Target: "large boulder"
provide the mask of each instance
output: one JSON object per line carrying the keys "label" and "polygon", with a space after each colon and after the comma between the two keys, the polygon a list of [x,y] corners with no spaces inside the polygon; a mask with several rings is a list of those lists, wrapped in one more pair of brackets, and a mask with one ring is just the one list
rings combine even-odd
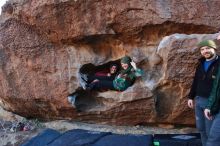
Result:
{"label": "large boulder", "polygon": [[[194,124],[193,112],[186,105],[187,96],[192,79],[199,54],[195,47],[198,42],[205,39],[212,39],[216,37],[216,34],[210,35],[216,32],[220,23],[219,13],[220,2],[216,1],[205,1],[199,0],[195,1],[149,0],[142,1],[138,0],[127,1],[121,0],[116,1],[110,0],[105,1],[83,0],[9,0],[4,6],[0,18],[0,104],[5,109],[26,117],[30,117],[46,119],[69,119],[97,123],[101,123],[123,125],[132,125],[150,123]],[[111,91],[90,93],[80,101],[85,105],[80,113],[68,103],[66,96],[75,91],[79,86],[78,73],[81,67],[85,64],[91,63],[95,66],[103,65],[111,61],[116,61],[125,55],[130,55],[145,72],[142,78],[138,79],[133,86],[123,92]]]}

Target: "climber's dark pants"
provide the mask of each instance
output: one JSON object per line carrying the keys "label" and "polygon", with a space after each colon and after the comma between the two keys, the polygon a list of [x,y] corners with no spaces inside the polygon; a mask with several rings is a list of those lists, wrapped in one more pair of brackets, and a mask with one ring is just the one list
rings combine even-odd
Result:
{"label": "climber's dark pants", "polygon": [[91,83],[93,81],[97,79],[97,80],[102,81],[110,81],[114,80],[114,77],[102,76],[90,75],[89,74],[87,83]]}
{"label": "climber's dark pants", "polygon": [[107,89],[112,90],[116,90],[113,85],[113,81],[112,80],[108,81],[110,80],[99,80],[101,81],[90,83],[89,85],[89,89],[92,90],[109,90]]}

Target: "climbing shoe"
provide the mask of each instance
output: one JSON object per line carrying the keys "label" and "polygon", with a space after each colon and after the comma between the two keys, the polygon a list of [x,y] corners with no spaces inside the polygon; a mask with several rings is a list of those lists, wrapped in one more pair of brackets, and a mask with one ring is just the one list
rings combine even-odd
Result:
{"label": "climbing shoe", "polygon": [[71,103],[72,106],[75,107],[76,107],[75,104],[76,99],[78,95],[79,94],[72,94],[74,95],[70,95],[66,98],[68,98],[68,102]]}

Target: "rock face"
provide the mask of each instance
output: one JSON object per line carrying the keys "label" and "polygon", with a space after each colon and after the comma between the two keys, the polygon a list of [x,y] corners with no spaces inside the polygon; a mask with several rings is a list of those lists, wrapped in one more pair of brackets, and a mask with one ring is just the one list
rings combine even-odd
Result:
{"label": "rock face", "polygon": [[[95,123],[100,123],[122,125],[131,125],[149,123],[194,124],[193,112],[186,107],[187,97],[194,73],[197,60],[200,56],[195,47],[198,42],[205,39],[212,39],[216,37],[215,33],[220,25],[219,10],[220,2],[216,1],[205,1],[199,0],[195,1],[181,0],[183,1],[167,0],[146,0],[142,1],[138,0],[127,1],[121,0],[116,1],[110,0],[33,0],[10,0],[4,5],[0,21],[0,104],[5,109],[26,117],[31,117],[47,119],[70,119]],[[79,87],[78,74],[80,68],[85,64],[91,63],[97,66],[119,59],[125,55],[130,55],[145,72],[142,78],[138,79],[133,86],[123,92],[112,91],[98,92],[86,96],[80,99],[84,107],[80,113],[68,103],[66,96],[73,92]]]}

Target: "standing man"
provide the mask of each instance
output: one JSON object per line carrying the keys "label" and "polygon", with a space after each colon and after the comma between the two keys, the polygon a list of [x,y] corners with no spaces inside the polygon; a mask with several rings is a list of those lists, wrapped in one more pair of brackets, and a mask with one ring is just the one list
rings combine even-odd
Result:
{"label": "standing man", "polygon": [[194,108],[194,100],[195,102],[195,108],[196,126],[199,131],[201,135],[202,145],[206,146],[207,138],[208,138],[210,129],[212,124],[212,120],[205,119],[204,110],[208,102],[208,98],[211,92],[213,82],[216,77],[217,72],[220,60],[219,56],[216,55],[216,47],[217,49],[215,42],[211,40],[205,40],[207,41],[203,41],[198,44],[198,47],[202,56],[197,67],[194,78],[192,86],[189,94],[188,105],[190,108]]}
{"label": "standing man", "polygon": [[[219,70],[215,80],[214,81],[213,88],[210,95],[208,100],[208,104],[204,112],[205,116],[208,120],[213,120],[213,123],[211,127],[209,136],[207,141],[207,145],[205,146],[219,146],[220,144],[220,92],[219,94],[220,88],[220,68]],[[218,41],[220,41],[220,33],[217,38]]]}

